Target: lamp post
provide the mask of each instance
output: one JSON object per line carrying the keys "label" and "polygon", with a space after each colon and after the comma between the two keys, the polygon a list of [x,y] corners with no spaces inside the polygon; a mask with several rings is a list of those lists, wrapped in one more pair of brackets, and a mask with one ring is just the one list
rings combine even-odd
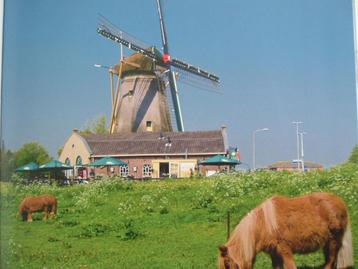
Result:
{"label": "lamp post", "polygon": [[300,163],[299,148],[299,124],[300,124],[304,123],[300,121],[295,121],[291,123],[295,125],[296,125],[296,135],[297,151],[297,169],[298,171],[300,167]]}
{"label": "lamp post", "polygon": [[110,77],[111,96],[112,108],[113,111],[115,99],[114,92],[114,79],[113,77],[114,71],[113,67],[99,64],[94,64],[94,67],[99,68],[103,68],[108,70]]}
{"label": "lamp post", "polygon": [[304,132],[301,132],[299,133],[301,145],[301,159],[302,171],[304,172],[305,167],[304,164],[304,149],[303,136],[308,133]]}
{"label": "lamp post", "polygon": [[256,166],[256,150],[255,139],[256,133],[263,131],[267,131],[270,129],[266,128],[261,128],[263,129],[258,129],[254,131],[253,132],[252,138],[253,142],[253,169],[255,172]]}
{"label": "lamp post", "polygon": [[[356,120],[358,120],[358,17],[357,19],[358,13],[358,1],[356,0],[352,0],[353,21],[353,27],[354,43],[354,47],[355,67],[355,81],[356,101],[356,110],[357,114],[356,116]],[[358,144],[358,124],[357,127],[357,135],[356,139]]]}

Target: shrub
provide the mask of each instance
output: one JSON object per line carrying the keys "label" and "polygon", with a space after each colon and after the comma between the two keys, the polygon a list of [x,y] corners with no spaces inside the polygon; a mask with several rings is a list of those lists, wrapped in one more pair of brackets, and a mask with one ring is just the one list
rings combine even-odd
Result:
{"label": "shrub", "polygon": [[214,193],[211,192],[207,190],[203,190],[203,191],[200,190],[196,192],[195,196],[196,198],[194,202],[194,208],[198,209],[201,208],[207,208],[214,200]]}
{"label": "shrub", "polygon": [[358,145],[356,145],[353,149],[350,156],[348,160],[348,162],[358,165]]}
{"label": "shrub", "polygon": [[15,173],[14,172],[11,176],[11,177],[10,181],[15,184],[26,184],[27,182],[28,181],[19,174]]}
{"label": "shrub", "polygon": [[93,182],[87,185],[83,186],[82,192],[78,193],[80,194],[75,197],[75,205],[85,209],[89,208],[91,204],[99,205],[103,205],[104,203],[103,201],[105,196],[112,192],[120,190],[128,190],[133,187],[128,183],[121,182],[119,179],[114,178],[112,179],[108,178],[104,178],[104,179]]}
{"label": "shrub", "polygon": [[102,223],[91,223],[83,227],[81,227],[81,231],[74,237],[83,238],[87,238],[103,236],[103,235],[113,231],[113,227],[110,226],[110,225]]}
{"label": "shrub", "polygon": [[128,219],[123,222],[123,226],[124,230],[119,236],[120,239],[125,241],[129,240],[133,240],[137,238],[142,235],[141,233],[135,225],[133,219]]}
{"label": "shrub", "polygon": [[168,208],[164,206],[160,206],[159,213],[162,214],[168,214],[169,213],[169,209]]}
{"label": "shrub", "polygon": [[59,222],[64,226],[71,227],[72,227],[76,226],[80,224],[80,222],[76,220],[66,220],[64,221]]}
{"label": "shrub", "polygon": [[50,236],[49,238],[48,236],[48,242],[56,242],[61,241],[55,237]]}

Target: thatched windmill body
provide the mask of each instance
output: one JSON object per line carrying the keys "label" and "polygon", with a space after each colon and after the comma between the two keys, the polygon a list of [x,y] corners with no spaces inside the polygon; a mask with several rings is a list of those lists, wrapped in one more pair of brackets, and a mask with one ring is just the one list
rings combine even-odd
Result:
{"label": "thatched windmill body", "polygon": [[189,64],[185,62],[171,57],[169,53],[167,37],[163,17],[160,0],[157,0],[157,4],[160,21],[163,49],[163,53],[159,52],[154,46],[148,46],[139,41],[112,24],[107,20],[102,18],[96,31],[101,35],[134,51],[135,53],[128,57],[121,59],[119,64],[109,69],[111,85],[112,109],[110,127],[110,133],[122,132],[121,133],[150,131],[167,132],[173,131],[176,127],[176,131],[184,131],[184,128],[176,80],[176,74],[180,73],[190,82],[196,81],[198,78],[201,83],[205,83],[204,87],[218,87],[219,83],[219,77],[200,68]]}

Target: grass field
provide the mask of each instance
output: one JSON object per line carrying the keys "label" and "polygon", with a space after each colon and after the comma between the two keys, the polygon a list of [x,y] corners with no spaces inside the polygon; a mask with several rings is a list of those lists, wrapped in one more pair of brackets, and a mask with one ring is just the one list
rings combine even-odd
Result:
{"label": "grass field", "polygon": [[[1,268],[155,268],[216,268],[218,251],[218,246],[226,241],[226,219],[227,211],[231,211],[232,221],[232,229],[245,214],[265,199],[275,194],[294,196],[315,191],[329,191],[342,197],[348,203],[352,225],[356,267],[358,263],[358,166],[346,165],[325,171],[301,174],[282,172],[261,172],[246,174],[235,174],[203,179],[185,179],[139,182],[123,182],[119,179],[98,181],[90,184],[65,187],[54,187],[46,185],[12,185],[8,183],[1,183]],[[59,203],[58,216],[55,220],[41,221],[42,214],[36,214],[32,223],[23,222],[16,216],[18,204],[27,195],[49,193],[57,196]],[[316,268],[323,263],[323,256],[321,252],[308,255],[296,255],[296,262],[300,268]],[[269,259],[265,254],[260,254],[254,268],[270,268],[271,264]]]}

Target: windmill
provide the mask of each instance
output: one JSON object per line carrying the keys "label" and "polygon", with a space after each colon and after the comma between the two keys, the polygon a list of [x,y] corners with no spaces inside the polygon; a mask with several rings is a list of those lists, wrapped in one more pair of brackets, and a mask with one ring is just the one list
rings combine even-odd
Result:
{"label": "windmill", "polygon": [[[217,91],[220,81],[219,77],[203,69],[187,63],[181,60],[171,57],[169,50],[168,41],[161,4],[161,0],[156,0],[160,24],[163,49],[163,54],[156,47],[147,45],[115,26],[102,16],[98,25],[97,32],[101,35],[134,51],[134,53],[128,57],[121,59],[119,64],[109,69],[110,77],[112,104],[112,109],[110,127],[110,133],[126,132],[158,131],[162,132],[173,131],[173,121],[176,121],[176,129],[180,132],[184,131],[183,121],[177,85],[177,81],[178,73],[181,80],[190,85],[206,90],[212,90]],[[114,76],[117,76],[116,83]],[[174,115],[170,114],[174,111]]]}

